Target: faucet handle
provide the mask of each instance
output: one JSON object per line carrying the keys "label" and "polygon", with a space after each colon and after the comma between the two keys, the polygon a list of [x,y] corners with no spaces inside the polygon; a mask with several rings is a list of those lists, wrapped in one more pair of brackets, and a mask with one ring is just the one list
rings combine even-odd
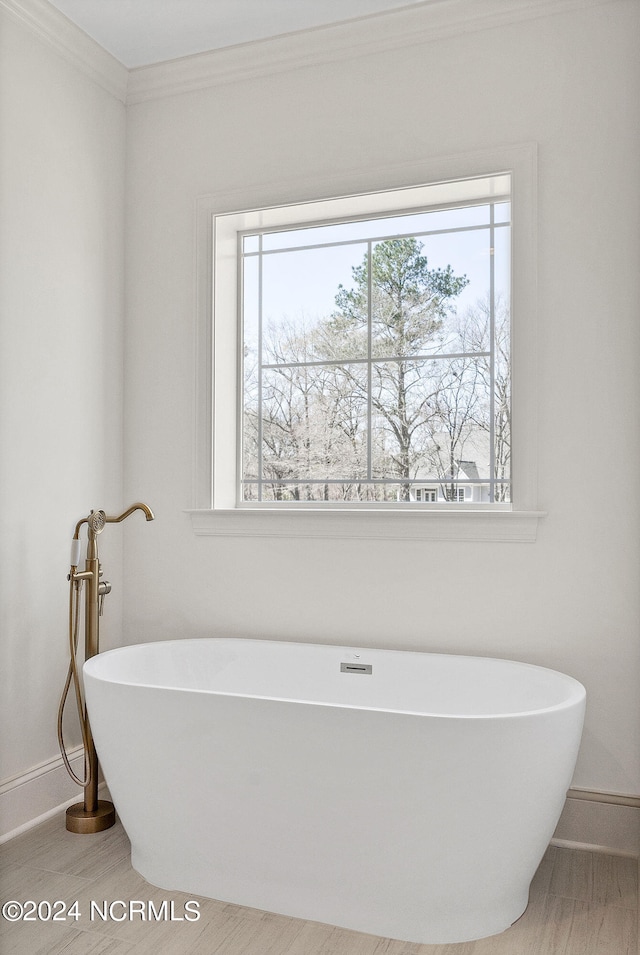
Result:
{"label": "faucet handle", "polygon": [[99,616],[103,616],[104,604],[104,599],[105,595],[111,593],[111,584],[107,581],[100,581],[98,588],[99,599],[98,606],[98,610]]}

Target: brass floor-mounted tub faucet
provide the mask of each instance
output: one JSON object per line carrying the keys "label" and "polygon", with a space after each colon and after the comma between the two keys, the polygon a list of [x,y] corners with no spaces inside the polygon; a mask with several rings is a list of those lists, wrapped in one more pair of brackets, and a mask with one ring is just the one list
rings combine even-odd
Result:
{"label": "brass floor-mounted tub faucet", "polygon": [[[99,652],[99,619],[102,614],[104,597],[111,592],[111,585],[103,579],[99,558],[97,538],[108,523],[120,523],[137,510],[141,510],[148,521],[155,519],[153,513],[145,503],[135,503],[118,517],[107,516],[103,510],[93,511],[77,523],[72,541],[70,574],[69,628],[70,662],[66,681],[58,711],[58,738],[63,761],[72,779],[84,789],[84,800],[68,808],[66,814],[66,827],[69,831],[82,834],[99,832],[115,824],[115,809],[111,802],[98,799],[98,760],[82,692],[77,660],[81,589],[85,585],[85,600],[84,657],[86,661]],[[62,728],[63,713],[71,682],[73,682],[84,748],[84,778],[79,778],[72,769],[64,744]],[[84,571],[78,571],[81,548],[80,529],[85,522],[89,531]]]}

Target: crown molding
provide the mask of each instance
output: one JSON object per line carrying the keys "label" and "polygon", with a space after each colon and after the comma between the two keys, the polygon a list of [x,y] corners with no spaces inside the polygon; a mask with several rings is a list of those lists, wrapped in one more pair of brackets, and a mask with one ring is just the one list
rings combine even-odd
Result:
{"label": "crown molding", "polygon": [[509,24],[564,13],[569,13],[620,0],[426,0],[418,4],[337,24],[297,32],[137,68],[130,70],[127,105],[336,61],[347,57],[354,58]]}
{"label": "crown molding", "polygon": [[383,13],[378,13],[323,27],[314,28],[132,69],[128,69],[46,0],[0,0],[0,8],[29,29],[87,77],[116,98],[127,105],[337,61],[347,57],[351,59],[505,25],[564,13],[579,12],[595,6],[624,1],[620,0],[429,0]]}
{"label": "crown molding", "polygon": [[0,0],[0,9],[5,11],[51,47],[68,62],[107,92],[123,103],[126,103],[129,74],[128,69],[46,0]]}

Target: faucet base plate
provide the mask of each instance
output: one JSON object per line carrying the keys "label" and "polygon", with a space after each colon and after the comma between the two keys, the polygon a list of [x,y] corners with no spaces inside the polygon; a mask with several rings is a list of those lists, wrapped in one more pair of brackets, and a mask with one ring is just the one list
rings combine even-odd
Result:
{"label": "faucet base plate", "polygon": [[94,811],[85,810],[83,802],[69,806],[66,812],[66,829],[71,832],[82,834],[88,834],[102,831],[113,826],[116,820],[115,808],[110,801],[98,800],[97,807]]}

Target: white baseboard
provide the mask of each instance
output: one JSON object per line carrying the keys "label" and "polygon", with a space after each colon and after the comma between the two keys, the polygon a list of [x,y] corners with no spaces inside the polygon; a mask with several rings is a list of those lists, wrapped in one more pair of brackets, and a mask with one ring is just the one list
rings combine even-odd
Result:
{"label": "white baseboard", "polygon": [[552,840],[552,844],[564,847],[587,849],[611,854],[640,857],[640,797],[577,789],[569,789],[565,806]]}
{"label": "white baseboard", "polygon": [[[0,844],[39,823],[82,798],[82,789],[71,780],[59,755],[41,763],[24,773],[19,774],[4,781],[0,786]],[[74,772],[81,776],[84,770],[83,763],[83,746],[78,746],[71,749],[68,755]]]}

